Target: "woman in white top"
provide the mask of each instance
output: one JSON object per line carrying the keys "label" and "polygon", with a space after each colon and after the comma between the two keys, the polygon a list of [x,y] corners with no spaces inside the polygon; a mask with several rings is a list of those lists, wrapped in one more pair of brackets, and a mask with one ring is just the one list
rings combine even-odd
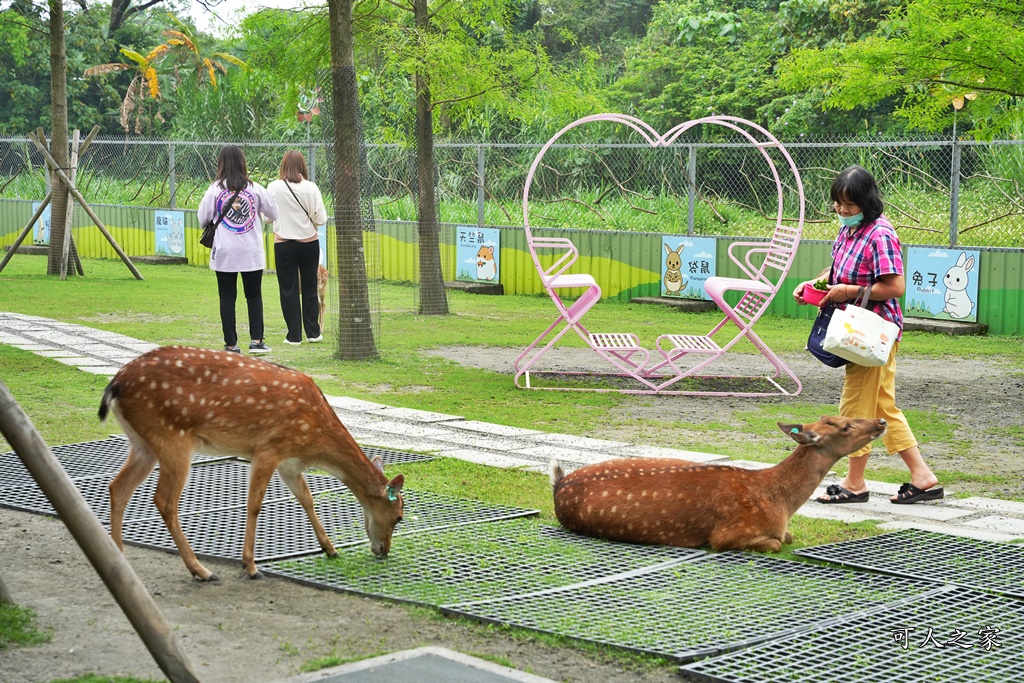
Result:
{"label": "woman in white top", "polygon": [[280,213],[274,224],[274,248],[282,311],[287,327],[286,344],[297,345],[301,343],[303,327],[309,342],[319,342],[323,339],[319,321],[319,303],[317,291],[317,275],[320,253],[317,226],[327,223],[327,215],[321,192],[317,185],[307,179],[308,173],[306,160],[300,152],[291,149],[283,156],[278,179],[271,182],[267,189],[280,208]]}
{"label": "woman in white top", "polygon": [[235,145],[227,145],[220,151],[217,174],[200,203],[197,214],[200,224],[221,219],[216,230],[210,257],[210,268],[216,272],[225,350],[239,353],[235,313],[238,276],[240,272],[248,311],[250,337],[249,352],[256,355],[269,353],[271,349],[264,343],[264,324],[262,294],[262,277],[266,262],[261,215],[269,222],[278,218],[278,207],[265,188],[249,179],[243,150]]}

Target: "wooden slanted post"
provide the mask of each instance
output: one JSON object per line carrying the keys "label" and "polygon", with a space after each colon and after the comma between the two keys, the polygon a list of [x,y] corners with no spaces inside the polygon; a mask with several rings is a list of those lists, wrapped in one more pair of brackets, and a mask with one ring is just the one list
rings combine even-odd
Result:
{"label": "wooden slanted post", "polygon": [[153,599],[124,556],[115,544],[27,416],[17,403],[5,384],[0,380],[0,430],[49,500],[141,638],[160,668],[172,683],[199,683],[199,679],[176,638],[171,626],[164,617]]}
{"label": "wooden slanted post", "polygon": [[[7,253],[0,262],[0,271],[2,271],[24,241],[51,201],[52,197],[52,189],[51,189],[10,247]],[[68,239],[62,247],[63,253],[69,253],[75,264],[75,269],[79,276],[84,276],[84,270],[71,233],[71,220],[69,217],[65,233]],[[76,178],[77,166],[77,159],[83,157],[100,129],[97,124],[90,132],[80,147],[76,144],[72,152],[72,180]],[[62,269],[62,279],[66,279],[66,273],[68,257],[64,255]],[[45,143],[45,137],[41,128],[37,132],[37,137]],[[74,133],[76,143],[80,132],[76,129]],[[69,205],[67,214],[71,214],[73,205]]]}
{"label": "wooden slanted post", "polygon": [[29,133],[28,137],[44,157],[52,172],[56,174],[64,183],[73,197],[84,210],[132,273],[139,280],[143,280],[144,278],[118,244],[66,173],[59,166],[47,149],[33,133]]}

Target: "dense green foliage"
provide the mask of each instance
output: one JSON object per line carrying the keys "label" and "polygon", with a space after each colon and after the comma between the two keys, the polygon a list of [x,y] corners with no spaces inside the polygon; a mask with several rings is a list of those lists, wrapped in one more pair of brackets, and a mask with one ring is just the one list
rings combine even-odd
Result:
{"label": "dense green foliage", "polygon": [[[356,74],[368,140],[408,143],[414,128],[415,73],[426,76],[432,92],[434,132],[443,139],[533,141],[546,138],[574,117],[599,111],[627,111],[663,127],[711,113],[738,116],[761,122],[782,138],[810,135],[900,134],[913,129],[948,131],[956,111],[958,131],[980,130],[989,135],[1012,133],[1020,124],[1018,105],[1024,86],[1016,58],[1024,37],[1017,3],[989,3],[976,0],[646,0],[477,0],[454,4],[430,2],[430,27],[415,26],[412,15],[388,3],[355,3]],[[297,117],[300,99],[328,83],[327,7],[292,10],[265,9],[249,15],[228,35],[209,36],[196,31],[179,0],[166,0],[133,15],[109,34],[110,5],[68,6],[69,127],[123,134],[121,106],[141,106],[140,135],[186,139],[302,139],[308,130]],[[0,13],[0,68],[7,97],[0,100],[0,135],[18,135],[48,122],[49,91],[48,22],[44,4],[19,0]],[[130,82],[140,75],[122,50],[156,56],[152,64],[160,90],[125,104]],[[83,79],[86,68],[121,63],[125,68]],[[195,45],[174,44],[166,30],[184,31]],[[233,55],[242,67],[215,58],[211,55]],[[168,43],[167,53],[153,52]]]}

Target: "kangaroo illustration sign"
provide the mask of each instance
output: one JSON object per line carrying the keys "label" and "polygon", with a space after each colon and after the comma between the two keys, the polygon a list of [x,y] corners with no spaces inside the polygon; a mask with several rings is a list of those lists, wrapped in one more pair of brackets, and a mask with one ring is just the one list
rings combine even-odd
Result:
{"label": "kangaroo illustration sign", "polygon": [[456,280],[499,283],[500,265],[499,260],[500,229],[488,229],[466,226],[457,226]]}
{"label": "kangaroo illustration sign", "polygon": [[710,300],[704,286],[707,279],[715,275],[717,240],[710,238],[700,238],[677,236],[663,236],[661,292],[660,296]]}
{"label": "kangaroo illustration sign", "polygon": [[942,249],[930,247],[909,247],[905,271],[906,277],[905,314],[910,317],[953,320],[977,322],[978,264],[981,252],[956,249]]}

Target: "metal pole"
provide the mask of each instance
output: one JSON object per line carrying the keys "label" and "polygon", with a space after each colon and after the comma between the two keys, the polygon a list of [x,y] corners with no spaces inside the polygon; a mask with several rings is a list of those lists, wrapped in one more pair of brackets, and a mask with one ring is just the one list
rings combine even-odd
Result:
{"label": "metal pole", "polygon": [[169,208],[174,209],[176,202],[176,166],[175,147],[172,141],[169,145],[168,153],[169,173],[168,177],[169,185]]}
{"label": "metal pole", "polygon": [[484,207],[485,197],[484,187],[485,177],[485,159],[484,148],[482,145],[478,147],[477,169],[478,175],[477,196],[478,214],[478,227],[484,227],[485,223],[485,211]]}
{"label": "metal pole", "polygon": [[956,130],[955,113],[954,115],[950,187],[951,187],[950,208],[950,226],[949,241],[950,247],[956,247],[958,240],[958,208],[959,200],[960,178],[961,147],[956,137]]}
{"label": "metal pole", "polygon": [[150,594],[106,531],[25,413],[16,402],[4,383],[0,381],[0,431],[11,445],[53,506],[121,608],[168,679],[174,683],[199,683],[199,679],[175,637],[171,626],[164,617]]}
{"label": "metal pole", "polygon": [[310,175],[309,180],[314,183],[316,182],[315,167],[315,151],[311,139],[311,122],[307,120],[307,165]]}
{"label": "metal pole", "polygon": [[696,182],[696,147],[690,144],[687,167],[688,191],[688,206],[687,221],[688,219],[687,234],[690,236],[694,235],[695,227]]}

